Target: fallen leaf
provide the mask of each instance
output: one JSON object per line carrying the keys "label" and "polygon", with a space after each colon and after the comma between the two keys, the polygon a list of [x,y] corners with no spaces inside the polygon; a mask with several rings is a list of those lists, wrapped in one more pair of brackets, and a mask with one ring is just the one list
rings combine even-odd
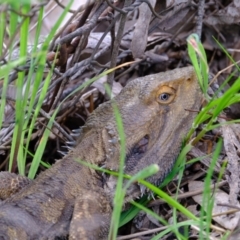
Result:
{"label": "fallen leaf", "polygon": [[[228,205],[230,204],[229,199],[229,195],[221,190],[219,188],[212,193],[211,192],[211,197],[214,197],[214,204],[212,212],[212,215],[215,215],[226,212],[233,208],[230,207],[224,206],[218,206],[218,204],[224,204]],[[233,214],[224,214],[219,216],[213,217],[213,220],[223,227],[229,230],[234,230],[237,225],[240,218],[240,212],[237,212]],[[204,183],[199,181],[192,181],[188,183],[189,191],[196,191],[204,188]],[[194,201],[200,205],[202,206],[202,202],[203,196],[204,195],[201,194],[193,196]],[[240,207],[239,203],[235,206]]]}

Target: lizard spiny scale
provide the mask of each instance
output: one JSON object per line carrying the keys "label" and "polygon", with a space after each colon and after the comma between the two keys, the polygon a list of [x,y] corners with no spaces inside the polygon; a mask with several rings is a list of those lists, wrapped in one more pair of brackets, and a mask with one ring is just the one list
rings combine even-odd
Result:
{"label": "lizard spiny scale", "polygon": [[65,151],[58,150],[57,152],[61,154],[63,157],[67,155],[68,152],[63,152]]}
{"label": "lizard spiny scale", "polygon": [[76,141],[66,141],[65,143],[70,146],[75,146],[76,145]]}

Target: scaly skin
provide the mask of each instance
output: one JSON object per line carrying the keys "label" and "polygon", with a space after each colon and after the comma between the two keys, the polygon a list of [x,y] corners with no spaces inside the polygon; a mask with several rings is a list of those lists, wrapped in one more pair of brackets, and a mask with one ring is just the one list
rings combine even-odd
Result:
{"label": "scaly skin", "polygon": [[[106,239],[109,229],[114,193],[117,179],[111,175],[107,180],[94,170],[84,166],[74,160],[79,159],[109,169],[118,170],[120,147],[112,105],[112,100],[99,106],[91,115],[83,128],[76,147],[49,169],[39,175],[34,181],[28,182],[26,187],[14,194],[11,188],[0,183],[0,198],[6,198],[9,189],[9,197],[0,204],[0,239],[52,239],[69,236],[69,239]],[[184,137],[191,127],[196,111],[189,111],[184,109],[198,110],[201,102],[201,95],[194,71],[192,67],[187,67],[132,80],[114,100],[120,112],[125,130],[127,155],[125,162],[125,174],[133,174],[149,165],[155,163],[159,165],[160,171],[147,180],[158,185],[171,169],[178,154]],[[138,184],[133,184],[129,189],[125,198],[126,202],[139,196],[141,192]],[[146,149],[140,153],[136,145],[143,138],[148,139]],[[11,175],[15,180],[11,182],[16,187],[16,181],[20,186],[21,180],[18,176]],[[2,173],[1,180],[8,173]]]}

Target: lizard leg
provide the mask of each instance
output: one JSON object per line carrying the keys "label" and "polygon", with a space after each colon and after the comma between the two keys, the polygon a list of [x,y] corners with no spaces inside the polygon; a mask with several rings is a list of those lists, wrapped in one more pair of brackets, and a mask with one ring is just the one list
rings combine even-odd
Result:
{"label": "lizard leg", "polygon": [[74,207],[73,216],[70,225],[69,239],[71,240],[80,239],[84,240],[107,239],[108,234],[111,216],[112,208],[108,199],[103,191],[96,192],[87,190],[82,192],[84,193],[76,199]]}
{"label": "lizard leg", "polygon": [[0,172],[0,200],[4,200],[8,198],[18,192],[23,188],[29,184],[32,180],[26,177],[18,175],[14,173],[6,172],[8,171],[2,171],[4,172]]}

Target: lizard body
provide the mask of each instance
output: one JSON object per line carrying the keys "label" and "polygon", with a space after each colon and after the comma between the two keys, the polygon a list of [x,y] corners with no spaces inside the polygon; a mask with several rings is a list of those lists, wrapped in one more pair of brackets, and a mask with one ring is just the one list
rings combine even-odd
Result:
{"label": "lizard body", "polygon": [[[106,180],[94,170],[80,164],[75,160],[79,159],[109,169],[118,170],[120,147],[114,114],[112,106],[112,100],[101,105],[91,114],[83,128],[76,147],[67,154],[63,159],[58,161],[49,169],[39,175],[35,180],[27,182],[27,186],[0,203],[0,239],[54,239],[68,237],[72,239],[107,239],[112,209],[112,205],[117,179],[111,176]],[[179,152],[183,138],[190,128],[196,113],[184,109],[191,109],[198,110],[200,106],[201,95],[196,76],[191,66],[162,73],[151,75],[131,81],[114,100],[122,117],[126,139],[125,145],[127,153],[124,170],[126,174],[134,174],[148,165],[155,163],[159,165],[160,171],[147,180],[158,185],[171,169]],[[139,184],[132,184],[127,193],[125,200],[127,202],[141,195]],[[142,139],[147,143],[145,149],[141,150],[137,145]],[[0,184],[0,197],[6,193],[3,184]]]}

